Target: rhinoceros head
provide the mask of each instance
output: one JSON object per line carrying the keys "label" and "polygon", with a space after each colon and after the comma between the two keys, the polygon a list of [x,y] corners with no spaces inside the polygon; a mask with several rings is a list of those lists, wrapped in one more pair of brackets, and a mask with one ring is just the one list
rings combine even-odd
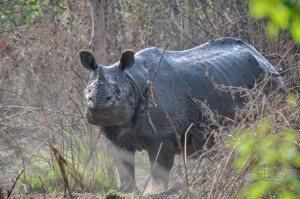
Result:
{"label": "rhinoceros head", "polygon": [[129,124],[134,113],[136,100],[128,78],[124,70],[131,68],[134,63],[134,52],[129,50],[123,52],[119,62],[111,66],[98,65],[95,60],[94,55],[88,51],[81,51],[80,54],[81,64],[87,69],[91,71],[90,81],[85,91],[86,109],[86,116],[89,123],[97,125],[108,126],[112,125],[117,126]]}

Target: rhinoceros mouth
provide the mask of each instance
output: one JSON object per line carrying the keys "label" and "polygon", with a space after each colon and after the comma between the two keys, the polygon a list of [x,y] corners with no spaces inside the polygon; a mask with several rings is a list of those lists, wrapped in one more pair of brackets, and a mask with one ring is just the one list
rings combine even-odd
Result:
{"label": "rhinoceros mouth", "polygon": [[95,108],[91,108],[87,107],[87,111],[92,115],[97,115],[95,116],[100,117],[98,116],[106,118],[111,114],[111,110],[109,109]]}
{"label": "rhinoceros mouth", "polygon": [[96,104],[90,101],[86,103],[86,107],[89,111],[94,112],[98,112],[96,113],[101,112],[106,112],[106,113],[110,112],[112,107],[106,107],[99,105]]}
{"label": "rhinoceros mouth", "polygon": [[93,110],[87,109],[86,111],[86,115],[87,121],[91,124],[95,125],[108,126],[112,125],[117,126],[123,125],[123,124],[128,121],[123,119],[125,118],[120,118],[119,115],[114,115],[112,110],[107,111],[101,110],[102,111],[97,110]]}
{"label": "rhinoceros mouth", "polygon": [[87,118],[89,122],[89,123],[93,124],[97,123],[97,124],[102,121],[106,120],[110,120],[111,115],[111,111],[109,110],[99,110],[91,109],[87,108],[86,113]]}

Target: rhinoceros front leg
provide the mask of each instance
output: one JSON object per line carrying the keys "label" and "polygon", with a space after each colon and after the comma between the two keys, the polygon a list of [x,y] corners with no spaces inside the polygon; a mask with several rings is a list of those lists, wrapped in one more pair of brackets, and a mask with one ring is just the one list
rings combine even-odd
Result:
{"label": "rhinoceros front leg", "polygon": [[152,172],[151,174],[152,176],[150,181],[150,185],[148,185],[145,192],[149,194],[150,193],[158,193],[163,191],[167,189],[168,187],[169,175],[174,162],[175,150],[175,145],[173,142],[169,141],[165,141],[161,142],[157,142],[152,144],[148,151],[150,162]]}
{"label": "rhinoceros front leg", "polygon": [[116,156],[118,172],[119,172],[120,180],[121,184],[120,189],[122,192],[129,192],[138,191],[135,180],[135,152],[136,151],[132,150],[121,149],[121,150],[117,152]]}

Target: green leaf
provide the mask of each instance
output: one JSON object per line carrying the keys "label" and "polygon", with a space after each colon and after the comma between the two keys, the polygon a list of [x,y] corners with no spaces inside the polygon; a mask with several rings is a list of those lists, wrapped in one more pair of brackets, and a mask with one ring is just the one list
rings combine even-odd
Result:
{"label": "green leaf", "polygon": [[269,6],[269,2],[267,1],[261,1],[254,0],[250,1],[250,11],[253,16],[258,19],[262,18],[267,16],[267,14]]}
{"label": "green leaf", "polygon": [[259,181],[258,183],[254,184],[250,187],[250,189],[249,193],[248,198],[259,199],[265,194],[268,189],[268,185],[266,181]]}
{"label": "green leaf", "polygon": [[287,8],[280,4],[281,5],[278,5],[272,9],[269,10],[271,10],[270,15],[271,21],[279,27],[282,28],[287,28],[289,16],[289,10]]}
{"label": "green leaf", "polygon": [[283,199],[296,199],[294,194],[291,194],[293,193],[287,190],[282,193],[280,198]]}
{"label": "green leaf", "polygon": [[294,18],[293,22],[292,22],[290,30],[292,35],[293,39],[299,43],[300,43],[300,18],[298,14],[297,16],[299,17],[295,18]]}
{"label": "green leaf", "polygon": [[267,26],[267,31],[268,35],[272,38],[275,38],[278,34],[279,29],[277,25],[275,23],[271,22],[269,22]]}

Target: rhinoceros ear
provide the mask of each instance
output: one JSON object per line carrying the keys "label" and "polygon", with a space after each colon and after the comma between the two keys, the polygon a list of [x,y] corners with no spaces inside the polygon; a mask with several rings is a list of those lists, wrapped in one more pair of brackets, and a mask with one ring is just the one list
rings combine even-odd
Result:
{"label": "rhinoceros ear", "polygon": [[131,68],[134,63],[134,52],[131,50],[126,50],[122,52],[120,60],[119,67],[121,70],[125,70]]}
{"label": "rhinoceros ear", "polygon": [[95,60],[94,56],[92,52],[83,50],[84,51],[81,51],[79,55],[80,55],[81,64],[87,69],[91,70],[95,70],[97,67],[98,66]]}

